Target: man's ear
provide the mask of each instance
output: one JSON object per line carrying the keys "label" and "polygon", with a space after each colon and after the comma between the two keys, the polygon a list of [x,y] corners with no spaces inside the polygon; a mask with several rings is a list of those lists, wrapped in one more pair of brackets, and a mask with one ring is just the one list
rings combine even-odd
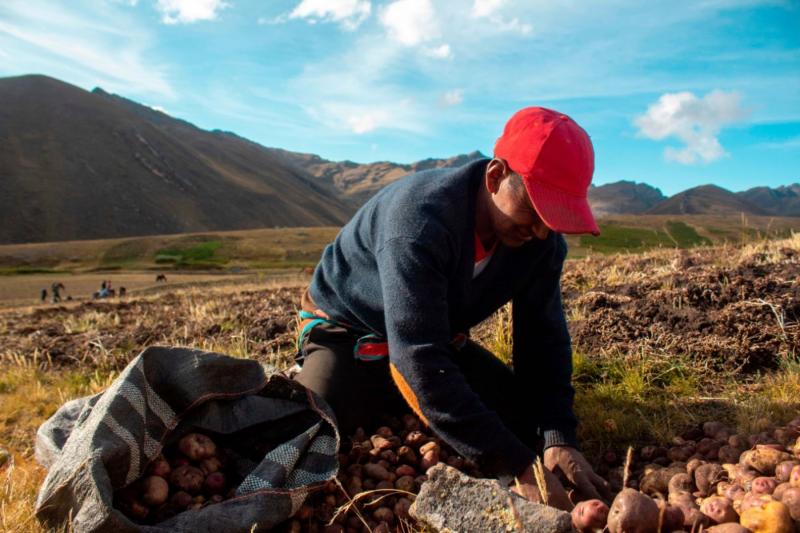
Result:
{"label": "man's ear", "polygon": [[510,171],[510,170],[506,161],[500,158],[493,158],[488,164],[485,173],[485,183],[488,191],[493,194],[498,192],[500,184]]}

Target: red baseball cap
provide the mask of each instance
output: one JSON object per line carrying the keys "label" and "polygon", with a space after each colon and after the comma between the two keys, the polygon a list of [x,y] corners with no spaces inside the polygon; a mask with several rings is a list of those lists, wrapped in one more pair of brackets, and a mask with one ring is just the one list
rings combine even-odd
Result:
{"label": "red baseball cap", "polygon": [[587,195],[594,169],[594,154],[591,141],[587,133],[567,115],[541,107],[530,107],[519,110],[506,123],[502,136],[498,138],[494,150],[495,157],[504,159],[513,171],[522,176],[528,195],[538,214],[551,230],[561,233],[584,233],[601,234],[589,207]]}

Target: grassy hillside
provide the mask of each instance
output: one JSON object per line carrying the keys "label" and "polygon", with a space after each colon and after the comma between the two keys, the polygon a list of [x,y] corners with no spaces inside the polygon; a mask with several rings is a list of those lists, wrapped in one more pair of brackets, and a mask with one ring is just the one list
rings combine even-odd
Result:
{"label": "grassy hillside", "polygon": [[[132,238],[0,246],[0,273],[9,274],[137,270],[186,270],[225,271],[259,270],[279,268],[302,268],[316,263],[322,250],[336,235],[339,229],[334,227],[316,228],[284,228],[139,237]],[[754,239],[787,237],[792,231],[800,231],[800,218],[762,217],[639,215],[621,215],[600,219],[601,236],[568,236],[571,257],[583,257],[587,255],[640,252],[656,248],[690,248],[702,245],[746,242]]]}

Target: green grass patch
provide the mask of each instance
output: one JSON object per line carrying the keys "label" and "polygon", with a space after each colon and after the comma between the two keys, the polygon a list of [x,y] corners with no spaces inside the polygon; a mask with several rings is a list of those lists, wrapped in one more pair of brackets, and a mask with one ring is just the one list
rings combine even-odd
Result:
{"label": "green grass patch", "polygon": [[667,232],[677,243],[680,248],[688,248],[696,246],[709,245],[713,243],[708,239],[698,234],[694,228],[681,221],[668,220],[665,224]]}
{"label": "green grass patch", "polygon": [[19,266],[21,267],[4,268],[0,268],[0,275],[10,276],[17,275],[44,274],[69,274],[69,271],[49,268],[28,266]]}
{"label": "green grass patch", "polygon": [[614,224],[600,224],[601,235],[596,237],[585,235],[580,236],[580,245],[593,251],[606,254],[644,251],[659,247],[674,247],[674,243],[666,233],[659,229],[627,227]]}
{"label": "green grass patch", "polygon": [[170,264],[177,268],[221,268],[228,260],[228,258],[217,255],[217,251],[222,247],[222,241],[218,240],[207,240],[209,241],[200,242],[185,246],[175,246],[161,249],[156,252],[154,259],[156,264]]}

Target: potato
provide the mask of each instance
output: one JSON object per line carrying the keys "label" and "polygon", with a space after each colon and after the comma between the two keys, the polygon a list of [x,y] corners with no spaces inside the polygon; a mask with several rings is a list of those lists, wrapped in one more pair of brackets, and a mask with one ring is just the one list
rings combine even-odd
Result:
{"label": "potato", "polygon": [[141,498],[143,502],[152,507],[158,506],[167,501],[169,490],[169,486],[166,480],[162,476],[153,475],[142,479],[141,486],[142,493]]}
{"label": "potato", "polygon": [[398,477],[407,476],[415,476],[416,472],[414,468],[409,465],[404,464],[399,466],[395,470],[395,472]]}
{"label": "potato", "polygon": [[661,526],[660,532],[665,533],[670,533],[683,528],[684,516],[683,511],[678,507],[672,505],[661,499],[656,499],[656,503],[659,508],[659,519]]}
{"label": "potato", "polygon": [[737,523],[726,523],[722,524],[716,525],[704,530],[705,533],[751,533],[748,529],[744,527]]}
{"label": "potato", "polygon": [[413,492],[416,487],[414,486],[416,485],[413,476],[407,475],[398,478],[395,482],[394,486],[399,490],[410,492]]}
{"label": "potato", "polygon": [[793,522],[787,506],[780,502],[772,501],[759,506],[755,506],[743,511],[740,521],[741,525],[749,529],[754,533],[792,533],[795,531]]}
{"label": "potato", "polygon": [[789,509],[792,519],[796,521],[800,521],[800,488],[787,488],[781,495],[780,501]]}
{"label": "potato", "polygon": [[795,460],[789,460],[780,462],[776,467],[775,472],[775,477],[778,482],[784,482],[788,481],[793,467],[800,463]]}
{"label": "potato", "polygon": [[410,465],[416,465],[418,461],[417,457],[415,453],[411,447],[407,445],[404,445],[398,448],[397,455],[400,462]]}
{"label": "potato", "polygon": [[392,446],[391,442],[386,438],[379,435],[373,435],[370,439],[373,449],[379,450],[381,451],[390,449]]}
{"label": "potato", "polygon": [[748,491],[739,504],[737,511],[741,515],[747,510],[753,507],[758,507],[775,500],[771,495],[757,494]]}
{"label": "potato", "polygon": [[670,467],[666,468],[661,468],[653,470],[646,469],[644,475],[640,478],[639,485],[640,490],[646,494],[651,495],[661,494],[664,495],[668,494],[669,488],[669,484],[672,478],[677,475],[684,474],[685,470],[675,467]]}
{"label": "potato", "polygon": [[656,533],[658,528],[659,510],[655,502],[649,497],[632,489],[625,488],[619,493],[614,500],[608,514],[608,528],[610,533]]}
{"label": "potato", "polygon": [[377,464],[369,463],[364,466],[364,472],[366,476],[373,479],[378,481],[382,481],[388,479],[389,473],[387,469],[381,465]]}
{"label": "potato", "polygon": [[691,493],[685,492],[677,492],[669,494],[669,503],[680,510],[683,515],[683,525],[691,529],[698,525],[707,525],[709,521],[708,517],[702,514]]}
{"label": "potato", "polygon": [[406,520],[410,520],[409,511],[410,507],[412,503],[410,499],[404,497],[398,499],[393,508],[393,512],[395,516],[399,519]]}
{"label": "potato", "polygon": [[700,510],[703,514],[707,516],[715,523],[738,522],[739,517],[733,507],[732,501],[726,498],[719,496],[711,496],[703,501],[701,505]]}
{"label": "potato", "polygon": [[205,491],[209,494],[221,494],[225,492],[226,484],[226,479],[223,473],[219,472],[213,472],[206,477],[203,486]]}
{"label": "potato", "polygon": [[216,445],[208,436],[198,433],[189,433],[180,439],[178,443],[178,447],[182,454],[194,461],[201,461],[216,454]]}
{"label": "potato", "polygon": [[159,476],[164,478],[168,478],[171,471],[171,467],[169,463],[163,455],[158,455],[148,466],[146,470],[147,474],[153,476],[151,475]]}
{"label": "potato", "polygon": [[758,445],[756,449],[743,452],[740,458],[740,464],[751,468],[765,475],[771,476],[775,474],[775,469],[780,462],[784,461],[791,460],[791,456],[787,453],[768,446]]}
{"label": "potato", "polygon": [[422,456],[432,451],[438,454],[441,450],[440,446],[436,441],[432,441],[424,444],[420,446],[419,451]]}
{"label": "potato", "polygon": [[405,444],[412,447],[418,447],[426,443],[429,439],[425,434],[420,431],[412,431],[405,437],[404,442]]}
{"label": "potato", "polygon": [[703,424],[702,427],[703,432],[706,437],[714,438],[721,432],[728,430],[726,426],[722,422],[716,421],[708,421]]}
{"label": "potato", "polygon": [[771,495],[774,491],[778,484],[775,478],[769,477],[758,477],[753,480],[751,486],[751,492],[758,494],[766,494]]}
{"label": "potato", "polygon": [[220,459],[216,457],[210,457],[201,461],[200,468],[206,476],[212,473],[217,472],[222,469],[222,463]]}
{"label": "potato", "polygon": [[777,485],[777,486],[772,494],[773,499],[780,501],[782,500],[782,496],[787,489],[791,488],[788,482],[784,482]]}
{"label": "potato", "polygon": [[694,477],[695,485],[702,496],[707,496],[715,491],[716,484],[726,479],[727,475],[724,469],[719,464],[713,463],[700,465],[694,472]]}
{"label": "potato", "polygon": [[572,522],[575,529],[581,533],[590,533],[596,530],[602,530],[605,528],[609,512],[608,506],[604,502],[595,499],[578,502],[571,512]]}
{"label": "potato", "polygon": [[174,469],[171,473],[170,478],[170,483],[180,490],[190,493],[196,493],[200,491],[203,485],[204,479],[204,475],[200,469],[189,465],[185,465]]}
{"label": "potato", "polygon": [[394,434],[391,428],[387,426],[381,426],[383,427],[379,427],[376,431],[376,435],[387,439],[393,436],[394,436]]}
{"label": "potato", "polygon": [[724,463],[737,463],[741,454],[743,449],[735,447],[728,445],[724,445],[719,448],[717,455],[717,459],[721,462]]}
{"label": "potato", "polygon": [[424,453],[420,462],[420,468],[425,471],[439,463],[439,453],[435,449],[431,449],[426,453]]}
{"label": "potato", "polygon": [[373,513],[373,517],[377,520],[391,524],[394,520],[394,514],[390,508],[386,507],[378,507]]}
{"label": "potato", "polygon": [[170,504],[180,511],[185,510],[192,502],[192,496],[188,493],[184,491],[179,491],[174,493],[170,499]]}
{"label": "potato", "polygon": [[795,465],[791,470],[788,482],[789,482],[791,487],[800,487],[800,465]]}
{"label": "potato", "polygon": [[672,476],[669,481],[668,486],[668,493],[683,491],[692,492],[695,488],[694,484],[688,473],[679,473]]}

